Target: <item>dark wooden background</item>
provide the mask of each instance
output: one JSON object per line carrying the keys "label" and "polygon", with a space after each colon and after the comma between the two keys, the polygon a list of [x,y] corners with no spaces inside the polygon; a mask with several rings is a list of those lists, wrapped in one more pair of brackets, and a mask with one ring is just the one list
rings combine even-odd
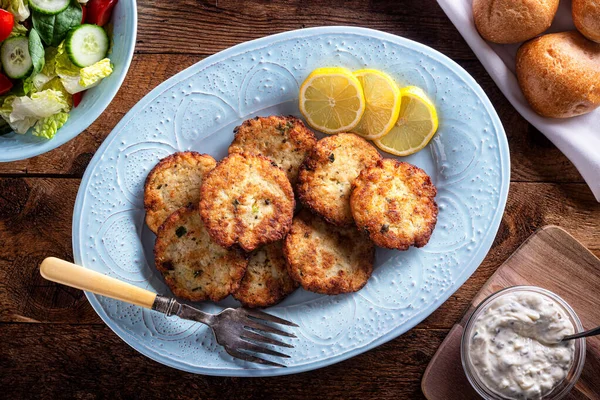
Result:
{"label": "dark wooden background", "polygon": [[[30,160],[0,164],[0,397],[13,399],[20,398],[203,398],[237,399],[270,397],[301,398],[421,398],[420,381],[426,365],[453,324],[459,320],[473,296],[495,270],[533,231],[546,224],[559,224],[600,257],[600,207],[574,167],[547,139],[520,116],[503,96],[465,42],[434,0],[398,0],[343,1],[321,0],[263,1],[138,0],[139,23],[136,53],[124,84],[111,105],[92,126],[75,139],[56,150]],[[83,172],[99,145],[128,110],[156,85],[199,60],[241,42],[288,30],[325,25],[353,25],[378,29],[414,40],[435,48],[456,61],[475,77],[492,101],[504,125],[509,141],[512,167],[510,192],[504,217],[491,251],[474,275],[439,309],[410,332],[360,356],[323,369],[293,376],[253,379],[206,377],[176,371],[143,357],[119,339],[96,315],[81,292],[46,282],[39,276],[38,264],[46,256],[56,256],[72,260],[71,237],[72,209]]]}

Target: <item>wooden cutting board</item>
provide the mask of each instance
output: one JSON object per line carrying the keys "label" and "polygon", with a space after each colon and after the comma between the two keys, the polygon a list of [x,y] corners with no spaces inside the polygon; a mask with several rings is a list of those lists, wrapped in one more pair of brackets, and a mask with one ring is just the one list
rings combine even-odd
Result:
{"label": "wooden cutting board", "polygon": [[[564,230],[555,226],[545,226],[531,236],[505,261],[485,284],[472,301],[467,311],[459,323],[454,325],[430,362],[423,376],[421,388],[428,400],[451,400],[456,399],[467,400],[480,398],[470,385],[462,369],[460,350],[461,335],[468,318],[476,306],[489,295],[503,288],[516,285],[532,285],[545,288],[559,295],[571,305],[580,318],[585,330],[600,325],[600,260]],[[586,362],[581,376],[574,390],[569,394],[568,399],[600,399],[600,336],[587,338]]]}

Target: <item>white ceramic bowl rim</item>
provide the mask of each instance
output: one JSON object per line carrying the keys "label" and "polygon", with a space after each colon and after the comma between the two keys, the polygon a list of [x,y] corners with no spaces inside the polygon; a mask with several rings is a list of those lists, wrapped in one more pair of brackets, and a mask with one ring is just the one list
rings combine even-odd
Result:
{"label": "white ceramic bowl rim", "polygon": [[[127,24],[123,31],[124,43],[114,45],[112,54],[115,54],[115,50],[122,44],[125,48],[118,48],[120,54],[125,56],[117,60],[112,59],[109,53],[109,57],[115,66],[115,72],[94,88],[88,90],[79,107],[72,111],[69,121],[59,130],[54,138],[49,140],[32,137],[31,132],[21,135],[12,133],[4,137],[0,136],[0,162],[9,162],[27,159],[50,151],[57,148],[73,139],[89,127],[101,115],[111,102],[120,88],[126,76],[133,57],[137,32],[137,11],[136,0],[122,0],[117,3],[113,12],[113,21],[123,13],[123,22]],[[91,101],[90,107],[83,110],[87,101]],[[98,98],[91,99],[91,95],[98,93]],[[8,144],[7,137],[12,143]]]}

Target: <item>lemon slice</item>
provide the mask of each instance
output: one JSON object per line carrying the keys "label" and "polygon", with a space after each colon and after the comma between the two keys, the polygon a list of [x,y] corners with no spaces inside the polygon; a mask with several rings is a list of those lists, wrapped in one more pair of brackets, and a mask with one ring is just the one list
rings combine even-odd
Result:
{"label": "lemon slice", "polygon": [[331,134],[350,131],[358,124],[365,110],[365,100],[362,88],[357,78],[349,71],[343,68],[334,67],[330,68],[320,68],[313,71],[306,79],[300,87],[299,106],[301,112],[310,126],[325,133]]}
{"label": "lemon slice", "polygon": [[399,116],[397,121],[390,131],[384,136],[373,141],[377,146],[384,151],[399,156],[407,156],[415,153],[425,147],[434,135],[438,127],[438,119],[437,112],[434,105],[422,89],[414,86],[411,86],[400,89],[401,97],[401,104]]}
{"label": "lemon slice", "polygon": [[376,139],[381,137],[388,133],[392,128],[397,120],[400,110],[401,98],[400,91],[393,79],[383,72],[371,69],[362,69],[353,73],[359,81],[363,89],[366,103],[366,109],[359,123],[352,131],[362,136],[367,139]]}

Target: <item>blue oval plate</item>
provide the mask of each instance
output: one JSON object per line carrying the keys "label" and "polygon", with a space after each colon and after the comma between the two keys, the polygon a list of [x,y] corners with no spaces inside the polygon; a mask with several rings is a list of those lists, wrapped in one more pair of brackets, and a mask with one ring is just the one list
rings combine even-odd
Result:
{"label": "blue oval plate", "polygon": [[129,68],[133,55],[136,41],[137,23],[137,9],[135,0],[121,0],[114,6],[112,18],[112,41],[113,45],[109,55],[114,67],[113,73],[102,81],[99,85],[86,91],[80,104],[71,111],[67,123],[59,130],[54,138],[49,140],[34,136],[29,132],[23,135],[14,133],[0,136],[0,162],[7,162],[26,159],[48,152],[70,141],[90,126],[102,113],[110,103],[120,88]]}
{"label": "blue oval plate", "polygon": [[[424,88],[436,105],[439,113],[440,127],[432,142],[422,151],[404,159],[425,169],[438,188],[439,216],[437,226],[427,247],[402,252],[378,249],[374,275],[360,292],[346,295],[324,296],[299,290],[268,312],[299,323],[297,339],[284,368],[265,367],[232,359],[216,343],[210,330],[201,324],[181,320],[103,297],[87,294],[89,301],[103,320],[129,345],[156,361],[182,370],[203,374],[233,376],[264,376],[296,373],[322,367],[359,354],[394,338],[410,329],[440,306],[475,271],[491,246],[503,214],[509,185],[509,155],[506,137],[498,117],[484,92],[464,70],[445,56],[423,45],[392,35],[372,30],[348,27],[329,27],[293,31],[242,44],[205,59],[161,84],[131,109],[97,151],[86,172],[77,197],[73,222],[73,242],[75,261],[81,265],[160,293],[171,294],[154,267],[152,250],[155,237],[144,225],[143,186],[147,173],[162,158],[173,152],[192,149],[222,159],[233,137],[233,128],[244,120],[259,115],[298,114],[297,101],[299,85],[313,69],[326,66],[343,66],[353,70],[368,67],[386,71],[401,85],[416,85]],[[218,304],[200,303],[200,307],[212,313],[237,303],[230,298]]]}

